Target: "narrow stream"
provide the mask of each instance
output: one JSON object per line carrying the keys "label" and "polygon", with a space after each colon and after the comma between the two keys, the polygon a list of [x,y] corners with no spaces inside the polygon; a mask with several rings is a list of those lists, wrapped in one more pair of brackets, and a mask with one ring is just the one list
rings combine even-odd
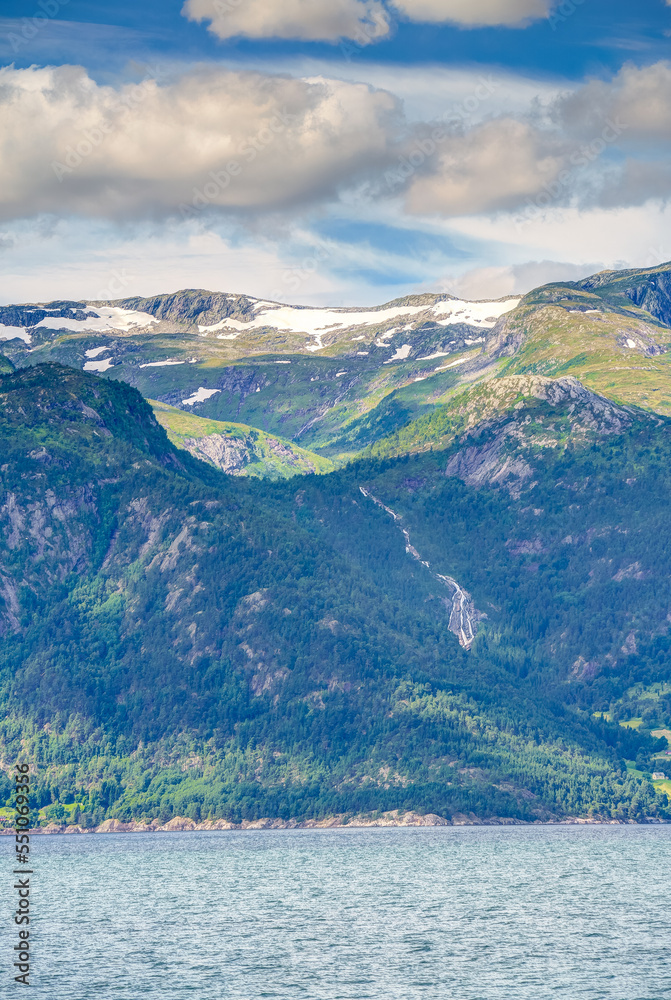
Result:
{"label": "narrow stream", "polygon": [[396,513],[366,489],[360,486],[360,491],[365,497],[370,499],[390,516],[398,526],[404,536],[406,543],[406,552],[427,569],[431,576],[452,591],[451,597],[452,607],[449,622],[449,628],[457,637],[461,646],[468,650],[474,641],[478,626],[478,622],[482,616],[476,609],[471,595],[460,586],[456,580],[449,576],[439,574],[431,570],[429,562],[422,559],[420,554],[412,544],[408,530],[402,526],[402,517]]}

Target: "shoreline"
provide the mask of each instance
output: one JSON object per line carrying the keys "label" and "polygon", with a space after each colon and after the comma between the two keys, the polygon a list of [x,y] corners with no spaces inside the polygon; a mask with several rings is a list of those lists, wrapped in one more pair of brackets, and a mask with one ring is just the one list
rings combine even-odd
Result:
{"label": "shoreline", "polygon": [[[264,818],[236,823],[223,819],[196,822],[186,817],[175,817],[163,825],[157,818],[150,822],[109,819],[95,827],[84,828],[78,825],[50,824],[44,827],[31,828],[28,832],[32,835],[77,835],[135,833],[216,832],[256,830],[301,830],[462,827],[559,826],[632,826],[667,825],[670,821],[654,817],[646,817],[643,821],[578,817],[551,817],[531,821],[508,817],[490,817],[485,819],[457,812],[449,819],[431,813],[423,815],[410,811],[399,815],[398,811],[390,811],[378,817],[359,815],[347,819],[344,814],[317,820],[284,820],[277,818]],[[14,834],[14,827],[1,829],[0,836]]]}

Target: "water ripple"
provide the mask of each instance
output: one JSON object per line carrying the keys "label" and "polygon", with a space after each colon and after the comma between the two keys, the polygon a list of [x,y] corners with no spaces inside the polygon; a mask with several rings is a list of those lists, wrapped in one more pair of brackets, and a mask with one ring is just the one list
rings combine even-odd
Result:
{"label": "water ripple", "polygon": [[[33,996],[59,1000],[254,1000],[602,1000],[661,1000],[671,996],[671,962],[668,945],[668,873],[671,868],[671,827],[542,827],[502,829],[471,828],[275,831],[36,838]],[[1,947],[6,966],[12,943],[4,920]],[[5,914],[12,903],[5,892]]]}

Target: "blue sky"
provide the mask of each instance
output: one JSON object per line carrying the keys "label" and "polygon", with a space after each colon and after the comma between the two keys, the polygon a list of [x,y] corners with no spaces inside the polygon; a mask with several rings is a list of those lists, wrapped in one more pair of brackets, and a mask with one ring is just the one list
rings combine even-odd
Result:
{"label": "blue sky", "polygon": [[305,303],[370,304],[418,290],[439,289],[479,298],[523,291],[546,280],[573,278],[603,267],[642,266],[670,258],[668,198],[671,187],[671,5],[663,0],[562,0],[328,0],[193,0],[158,3],[4,0],[0,25],[0,121],[6,152],[0,167],[0,298],[3,302],[61,297],[118,297],[199,286]]}

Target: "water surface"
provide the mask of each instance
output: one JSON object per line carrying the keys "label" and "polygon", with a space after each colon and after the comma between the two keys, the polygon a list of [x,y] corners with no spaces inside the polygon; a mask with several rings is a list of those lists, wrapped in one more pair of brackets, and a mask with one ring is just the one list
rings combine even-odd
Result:
{"label": "water surface", "polygon": [[[35,898],[33,996],[59,1000],[257,1000],[557,1000],[660,1000],[671,995],[671,934],[669,930],[669,874],[671,870],[671,826],[659,827],[557,827],[396,829],[63,836],[34,838]],[[8,919],[2,920],[3,979],[10,978]],[[2,837],[7,873],[12,840]],[[6,915],[14,899],[3,891]]]}

